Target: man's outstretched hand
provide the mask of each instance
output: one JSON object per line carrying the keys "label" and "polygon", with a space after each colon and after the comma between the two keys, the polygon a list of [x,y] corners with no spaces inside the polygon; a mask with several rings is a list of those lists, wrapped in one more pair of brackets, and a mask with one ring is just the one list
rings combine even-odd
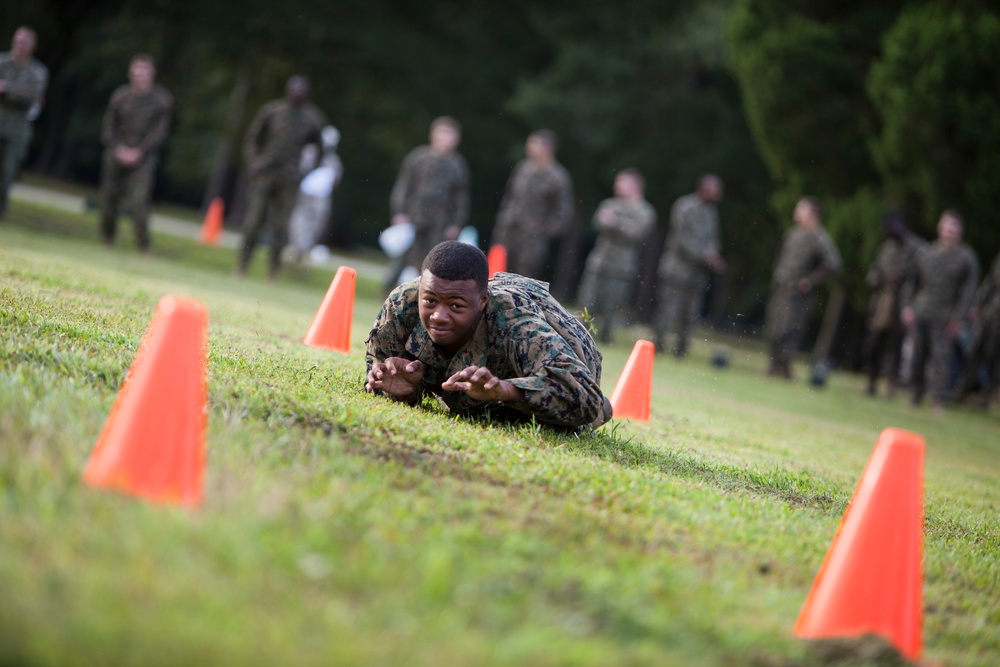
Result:
{"label": "man's outstretched hand", "polygon": [[443,389],[449,391],[460,391],[465,393],[471,398],[482,401],[490,401],[511,402],[524,400],[524,391],[508,381],[497,378],[487,367],[470,366],[452,375],[441,385]]}
{"label": "man's outstretched hand", "polygon": [[410,360],[398,357],[391,357],[382,362],[376,362],[368,373],[365,388],[369,393],[379,389],[385,394],[396,400],[405,401],[415,401],[419,396],[419,387],[424,377],[424,364],[418,360]]}

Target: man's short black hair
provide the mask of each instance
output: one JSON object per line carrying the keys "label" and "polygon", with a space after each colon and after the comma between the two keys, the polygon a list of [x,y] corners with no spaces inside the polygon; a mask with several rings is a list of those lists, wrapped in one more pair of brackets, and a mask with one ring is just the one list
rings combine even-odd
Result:
{"label": "man's short black hair", "polygon": [[421,265],[421,273],[425,270],[430,271],[434,276],[446,280],[475,280],[478,288],[484,291],[487,287],[489,270],[487,257],[484,252],[477,247],[467,243],[456,241],[444,241],[431,249]]}

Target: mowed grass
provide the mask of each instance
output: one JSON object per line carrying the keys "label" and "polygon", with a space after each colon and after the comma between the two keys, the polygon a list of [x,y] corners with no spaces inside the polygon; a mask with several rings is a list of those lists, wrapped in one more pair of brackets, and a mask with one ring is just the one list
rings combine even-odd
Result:
{"label": "mowed grass", "polygon": [[[691,359],[656,358],[651,422],[615,422],[592,434],[570,435],[528,425],[516,427],[456,420],[428,400],[420,409],[398,405],[363,393],[363,340],[379,305],[377,282],[360,279],[351,355],[310,348],[300,344],[332,276],[318,270],[270,284],[261,280],[263,252],[250,279],[235,278],[233,252],[157,236],[153,258],[136,256],[127,234],[114,250],[97,244],[94,219],[15,204],[0,230],[0,664],[65,665],[279,664],[284,665],[731,665],[890,664],[851,650],[836,658],[792,637],[792,626],[881,428],[916,430],[927,438],[924,618],[924,657],[950,665],[993,665],[1000,657],[1000,418],[959,408],[943,415],[861,395],[859,377],[835,373],[824,390],[812,390],[803,379],[789,384],[763,378],[764,360],[753,341],[698,340]],[[167,293],[199,299],[210,312],[208,463],[204,506],[192,513],[82,486],[80,474],[159,299]],[[610,393],[635,339],[648,333],[637,327],[605,350],[605,390]],[[732,365],[721,371],[707,360],[717,344],[730,345]]]}

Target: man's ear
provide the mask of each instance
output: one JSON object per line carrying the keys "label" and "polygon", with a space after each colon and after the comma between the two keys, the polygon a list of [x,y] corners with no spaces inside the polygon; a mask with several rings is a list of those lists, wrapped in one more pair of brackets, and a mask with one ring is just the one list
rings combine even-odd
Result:
{"label": "man's ear", "polygon": [[488,289],[483,290],[480,296],[479,301],[480,310],[485,308],[490,298],[490,294]]}

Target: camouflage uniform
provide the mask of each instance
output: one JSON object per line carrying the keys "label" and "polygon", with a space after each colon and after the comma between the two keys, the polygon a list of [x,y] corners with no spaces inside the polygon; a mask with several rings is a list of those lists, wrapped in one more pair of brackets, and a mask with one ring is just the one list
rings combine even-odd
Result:
{"label": "camouflage uniform", "polygon": [[703,296],[708,284],[709,268],[705,253],[719,252],[719,226],[717,209],[714,203],[703,201],[695,192],[679,198],[671,209],[670,230],[665,251],[660,260],[658,269],[659,287],[659,311],[654,324],[654,342],[658,350],[664,350],[664,339],[675,327],[677,335],[676,356],[684,356],[687,350],[692,323],[696,321]]}
{"label": "camouflage uniform", "polygon": [[532,160],[524,159],[516,165],[508,181],[505,195],[500,206],[491,240],[493,244],[503,245],[507,251],[508,271],[534,278],[539,278],[544,267],[552,240],[563,235],[569,228],[574,210],[572,181],[567,171],[558,163],[541,167]]}
{"label": "camouflage uniform", "polygon": [[466,224],[469,212],[469,197],[470,175],[467,163],[463,156],[457,152],[440,155],[432,151],[429,146],[420,146],[412,151],[405,157],[390,197],[390,208],[393,215],[404,214],[409,217],[415,231],[415,240],[409,250],[391,263],[386,285],[387,291],[395,287],[403,269],[408,266],[419,269],[427,253],[436,245],[445,239],[445,232],[450,227],[461,227]]}
{"label": "camouflage uniform", "polygon": [[913,235],[907,234],[903,239],[887,238],[879,246],[876,256],[866,276],[866,282],[872,289],[869,303],[868,322],[868,332],[864,346],[868,367],[868,392],[874,395],[880,372],[889,379],[890,387],[898,380],[899,360],[903,335],[900,319],[902,288],[907,279],[911,277],[916,268],[916,254],[922,242]]}
{"label": "camouflage uniform", "polygon": [[956,393],[960,398],[969,390],[978,378],[980,372],[984,371],[984,383],[982,387],[982,404],[986,406],[994,389],[1000,381],[1000,254],[993,261],[990,274],[984,279],[976,293],[975,306],[978,312],[978,319],[975,332],[970,345],[970,356],[956,389]]}
{"label": "camouflage uniform", "polygon": [[[150,243],[148,227],[150,193],[152,189],[159,150],[167,135],[173,101],[172,97],[166,89],[156,83],[149,92],[139,93],[126,84],[115,90],[104,115],[102,129],[103,154],[100,192],[101,206],[101,232],[104,239],[110,242],[115,238],[119,204],[124,197],[126,209],[133,218],[139,248],[147,249]],[[131,167],[121,166],[114,157],[114,150],[118,145],[141,149],[143,156],[139,163]]]}
{"label": "camouflage uniform", "polygon": [[250,175],[250,191],[247,212],[243,222],[243,243],[240,249],[239,259],[241,270],[246,269],[264,228],[270,229],[270,269],[272,276],[280,267],[282,251],[287,243],[289,221],[302,177],[300,162],[302,150],[307,144],[315,144],[318,152],[322,150],[321,132],[328,122],[322,112],[309,102],[297,106],[282,98],[267,103],[258,112],[248,129],[244,142],[244,160]]}
{"label": "camouflage uniform", "polygon": [[[811,231],[795,224],[786,234],[772,277],[771,285],[772,291],[766,313],[765,334],[770,344],[770,373],[790,377],[792,359],[799,345],[815,295],[815,288],[841,269],[842,261],[838,250],[825,230],[820,227]],[[798,284],[804,277],[811,285],[809,292],[804,294],[799,291]]]}
{"label": "camouflage uniform", "polygon": [[[639,256],[638,247],[650,234],[655,226],[656,212],[647,201],[632,203],[620,198],[609,198],[602,202],[595,213],[593,223],[598,232],[597,243],[587,259],[580,289],[580,302],[595,319],[601,342],[611,342],[617,312],[630,301],[631,289],[639,270]],[[605,211],[611,211],[612,220],[606,224],[601,219]]]}
{"label": "camouflage uniform", "polygon": [[974,298],[979,274],[978,261],[970,248],[964,244],[954,247],[947,247],[938,242],[924,247],[917,253],[915,274],[909,285],[907,305],[913,308],[916,319],[913,332],[914,342],[912,364],[913,402],[920,403],[927,388],[926,367],[929,358],[932,373],[930,387],[934,400],[941,403],[947,398],[948,384],[948,371],[952,350],[952,341],[948,334],[949,321],[962,322]]}
{"label": "camouflage uniform", "polygon": [[6,212],[9,190],[15,178],[31,135],[31,123],[28,119],[28,113],[34,103],[39,101],[44,93],[48,82],[48,71],[40,62],[33,58],[22,64],[15,62],[11,57],[9,52],[0,53],[0,80],[4,80],[6,90],[0,94],[0,217]]}
{"label": "camouflage uniform", "polygon": [[[366,343],[367,368],[390,357],[419,359],[426,367],[420,392],[430,392],[440,397],[452,412],[467,415],[487,414],[520,420],[535,419],[540,422],[564,427],[599,426],[611,418],[611,405],[600,389],[602,356],[587,331],[548,293],[546,284],[517,275],[500,272],[489,283],[490,297],[472,339],[450,359],[434,345],[419,319],[418,304],[419,278],[401,285],[390,294],[375,322]],[[524,390],[525,402],[501,403],[477,401],[462,392],[444,391],[440,386],[448,377],[471,365],[486,367],[496,376]]]}

